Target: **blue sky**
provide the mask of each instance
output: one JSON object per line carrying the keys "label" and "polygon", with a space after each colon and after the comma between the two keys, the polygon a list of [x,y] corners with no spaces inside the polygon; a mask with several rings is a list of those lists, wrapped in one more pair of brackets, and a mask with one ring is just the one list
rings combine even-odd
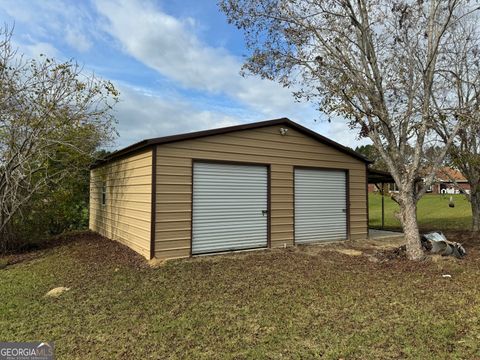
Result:
{"label": "blue sky", "polygon": [[247,52],[244,46],[242,33],[227,23],[224,15],[218,9],[215,0],[148,1],[134,0],[51,1],[47,0],[0,0],[0,14],[2,22],[10,25],[15,24],[13,40],[20,51],[29,57],[38,57],[40,53],[62,60],[73,59],[84,66],[86,71],[93,71],[99,76],[111,80],[121,92],[121,100],[115,110],[118,126],[119,137],[111,147],[116,148],[147,138],[276,118],[285,116],[343,144],[353,147],[366,141],[357,141],[357,131],[350,130],[344,121],[336,120],[330,123],[309,104],[295,102],[289,90],[275,83],[252,76],[244,78],[239,75],[241,64]]}

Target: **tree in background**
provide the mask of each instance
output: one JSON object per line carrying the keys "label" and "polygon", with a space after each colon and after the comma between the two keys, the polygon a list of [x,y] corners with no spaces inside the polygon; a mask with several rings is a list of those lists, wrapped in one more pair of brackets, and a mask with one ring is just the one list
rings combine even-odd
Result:
{"label": "tree in background", "polygon": [[[286,87],[292,87],[297,98],[315,102],[324,113],[345,117],[352,127],[359,129],[361,136],[369,137],[394,179],[399,191],[393,197],[400,207],[400,218],[407,243],[407,257],[417,260],[423,257],[416,215],[417,202],[431,183],[464,119],[458,116],[459,108],[452,106],[452,99],[445,95],[451,92],[453,79],[439,75],[455,66],[458,59],[447,55],[454,51],[456,46],[468,46],[472,39],[455,37],[459,24],[474,23],[477,6],[475,2],[457,0],[401,1],[373,0],[220,0],[220,6],[231,22],[244,31],[249,55],[243,70],[265,78],[278,81]],[[416,182],[424,162],[424,151],[434,136],[439,116],[448,119],[451,125],[442,151],[430,165],[424,184],[417,190]]]}
{"label": "tree in background", "polygon": [[365,157],[374,162],[369,166],[372,168],[377,170],[388,171],[388,169],[386,165],[381,156],[375,147],[376,146],[374,146],[370,144],[366,145],[356,146],[355,151],[360,153],[364,155]]}
{"label": "tree in background", "polygon": [[[62,209],[62,197],[69,196],[68,192],[76,192],[75,188],[86,175],[85,171],[92,162],[97,149],[112,140],[115,134],[114,126],[115,122],[111,113],[112,107],[117,101],[118,93],[110,82],[97,79],[94,75],[86,74],[76,63],[70,62],[60,63],[42,56],[40,60],[26,59],[15,52],[11,44],[11,31],[4,27],[0,32],[1,39],[0,44],[0,251],[17,246],[19,241],[25,240],[21,235],[27,233],[27,224],[34,224],[46,221],[51,221],[43,210],[57,208],[60,213]],[[76,190],[89,194],[85,188]]]}
{"label": "tree in background", "polygon": [[[453,105],[456,110],[457,116],[462,118],[464,125],[459,131],[452,145],[449,150],[447,163],[454,168],[459,170],[467,180],[470,186],[470,193],[465,192],[457,183],[458,189],[464,194],[471,204],[472,214],[472,230],[476,232],[480,231],[480,57],[480,41],[476,36],[478,24],[462,23],[456,27],[454,50],[445,56],[457,59],[452,66],[440,75],[451,80],[453,91],[443,96],[455,99]],[[439,122],[438,132],[444,142],[446,142],[454,124],[449,117],[443,116],[440,105],[435,104],[441,116]],[[451,179],[454,183],[456,179]]]}
{"label": "tree in background", "polygon": [[105,151],[97,151],[89,154],[79,154],[76,158],[76,169],[65,175],[61,180],[53,179],[46,184],[45,188],[34,195],[28,203],[28,208],[22,211],[22,216],[14,217],[13,229],[16,240],[14,244],[16,251],[26,247],[30,248],[39,245],[52,236],[61,234],[67,231],[82,230],[88,228],[89,214],[90,166],[94,160],[102,159],[105,155]]}
{"label": "tree in background", "polygon": [[472,215],[472,231],[476,232],[480,232],[480,127],[471,125],[460,131],[454,145],[450,151],[450,159],[449,164],[460,171],[467,181],[470,186],[470,192],[467,192],[456,183],[454,178],[450,180],[455,184],[462,194],[464,194],[471,205]]}

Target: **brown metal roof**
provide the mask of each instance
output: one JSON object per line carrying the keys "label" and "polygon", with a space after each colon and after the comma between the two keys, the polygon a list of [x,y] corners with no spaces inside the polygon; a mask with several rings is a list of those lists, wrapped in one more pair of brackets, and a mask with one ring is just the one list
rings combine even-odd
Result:
{"label": "brown metal roof", "polygon": [[313,131],[287,118],[276,119],[220,128],[181,134],[148,139],[136,143],[112,153],[103,159],[95,163],[91,168],[94,168],[116,159],[146,148],[150,146],[170,143],[178,141],[194,139],[213,135],[217,135],[237,131],[246,130],[278,125],[283,125],[288,126],[300,132],[351,156],[367,163],[373,162],[361,154]]}
{"label": "brown metal roof", "polygon": [[368,168],[368,183],[370,184],[385,183],[396,183],[390,173],[385,171],[372,169]]}
{"label": "brown metal roof", "polygon": [[440,169],[439,169],[436,174],[436,179],[437,181],[446,182],[454,182],[452,181],[461,182],[468,182],[464,175],[458,170],[450,167],[444,167]]}

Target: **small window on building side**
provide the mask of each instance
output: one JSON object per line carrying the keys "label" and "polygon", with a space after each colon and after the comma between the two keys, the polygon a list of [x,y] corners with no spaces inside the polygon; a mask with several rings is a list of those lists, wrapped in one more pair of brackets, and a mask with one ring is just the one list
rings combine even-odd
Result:
{"label": "small window on building side", "polygon": [[102,188],[101,201],[102,205],[106,205],[106,183],[105,180],[102,184]]}

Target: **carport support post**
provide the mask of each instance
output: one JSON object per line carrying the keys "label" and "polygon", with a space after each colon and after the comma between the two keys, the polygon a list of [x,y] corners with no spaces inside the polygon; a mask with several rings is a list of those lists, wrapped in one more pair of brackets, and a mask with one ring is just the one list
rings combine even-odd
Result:
{"label": "carport support post", "polygon": [[382,231],[384,228],[384,184],[382,181],[381,186],[381,190],[382,188],[381,195],[382,193],[381,206],[382,211],[381,220],[381,225]]}

